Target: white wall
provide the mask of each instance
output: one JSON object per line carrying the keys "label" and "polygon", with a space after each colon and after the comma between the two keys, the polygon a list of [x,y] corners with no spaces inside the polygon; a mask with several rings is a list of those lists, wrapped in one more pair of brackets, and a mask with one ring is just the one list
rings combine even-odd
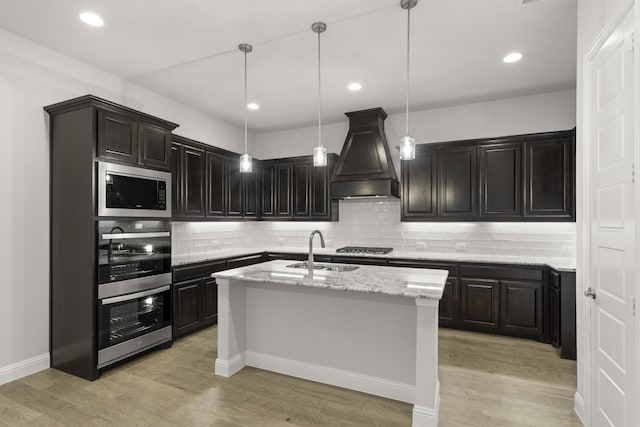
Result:
{"label": "white wall", "polygon": [[588,314],[581,303],[582,299],[583,283],[587,283],[589,266],[588,251],[588,242],[584,240],[591,224],[583,220],[581,213],[587,209],[583,202],[583,193],[588,190],[583,187],[583,176],[585,165],[583,155],[583,140],[584,122],[583,118],[584,80],[584,59],[606,24],[627,0],[579,0],[577,6],[577,59],[576,114],[577,120],[576,143],[576,181],[577,243],[577,347],[577,388],[575,409],[579,416],[586,422],[590,422],[589,408],[583,406],[585,397],[588,397],[588,390],[591,374],[589,366],[584,363],[584,335],[590,333],[590,329],[582,321]]}
{"label": "white wall", "polygon": [[[177,133],[203,142],[241,152],[243,140],[242,130],[189,107],[170,100],[4,31],[0,30],[0,132],[2,136],[0,162],[0,223],[2,227],[0,248],[0,384],[48,363],[49,339],[49,154],[48,115],[42,110],[43,106],[86,94],[93,94],[180,124]],[[22,362],[39,357],[38,361],[26,366]]]}
{"label": "white wall", "polygon": [[[576,107],[575,90],[560,91],[520,97],[419,111],[410,113],[410,125],[411,133],[418,143],[426,143],[457,140],[572,129],[576,124]],[[256,158],[263,159],[312,154],[312,148],[317,144],[317,125],[304,128],[255,134],[253,148]],[[348,128],[348,120],[346,116],[343,122],[323,125],[323,143],[330,152],[340,153]],[[400,138],[404,136],[405,114],[392,114],[385,121],[386,136],[395,158],[398,151],[393,148],[399,145]]]}

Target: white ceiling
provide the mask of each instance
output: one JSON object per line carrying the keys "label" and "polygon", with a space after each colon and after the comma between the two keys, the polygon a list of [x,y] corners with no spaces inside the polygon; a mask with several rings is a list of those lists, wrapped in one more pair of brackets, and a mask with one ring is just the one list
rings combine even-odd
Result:
{"label": "white ceiling", "polygon": [[[236,124],[243,122],[243,55],[236,47],[246,41],[255,47],[249,55],[249,98],[262,107],[249,115],[250,129],[258,132],[312,124],[317,120],[317,36],[309,28],[314,21],[325,21],[328,27],[322,38],[323,118],[326,122],[341,120],[344,112],[381,106],[391,113],[404,110],[405,83],[406,11],[401,9],[398,0],[74,0],[22,0],[3,2],[0,27],[150,89]],[[413,109],[500,98],[575,87],[576,63],[576,18],[577,0],[542,0],[525,5],[519,0],[421,0],[412,11],[411,104]],[[86,10],[97,12],[106,21],[103,28],[91,28],[79,21],[78,14]],[[502,56],[513,50],[522,51],[525,59],[515,64],[502,64]],[[364,86],[360,92],[349,92],[346,87],[352,81],[359,81]]]}

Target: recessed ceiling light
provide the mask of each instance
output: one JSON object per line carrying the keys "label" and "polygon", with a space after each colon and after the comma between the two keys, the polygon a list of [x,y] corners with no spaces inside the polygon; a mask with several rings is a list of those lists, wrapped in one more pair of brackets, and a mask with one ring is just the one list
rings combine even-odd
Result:
{"label": "recessed ceiling light", "polygon": [[351,91],[359,91],[362,87],[362,85],[356,82],[349,84],[348,89]]}
{"label": "recessed ceiling light", "polygon": [[511,53],[510,53],[503,58],[503,62],[508,63],[513,63],[518,61],[522,59],[523,55],[521,53],[517,52],[513,52]]}
{"label": "recessed ceiling light", "polygon": [[84,12],[79,15],[80,19],[87,24],[91,26],[98,27],[104,26],[104,22],[102,18],[96,14],[91,12]]}
{"label": "recessed ceiling light", "polygon": [[254,102],[247,104],[247,108],[251,110],[257,110],[261,107],[256,103],[252,103]]}

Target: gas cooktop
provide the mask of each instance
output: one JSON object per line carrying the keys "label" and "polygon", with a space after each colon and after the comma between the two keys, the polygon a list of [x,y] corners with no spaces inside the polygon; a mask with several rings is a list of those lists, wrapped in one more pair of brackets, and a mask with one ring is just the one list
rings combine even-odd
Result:
{"label": "gas cooktop", "polygon": [[393,251],[393,248],[377,247],[368,247],[350,246],[346,246],[348,247],[343,247],[336,250],[336,253],[344,253],[377,254],[387,254]]}

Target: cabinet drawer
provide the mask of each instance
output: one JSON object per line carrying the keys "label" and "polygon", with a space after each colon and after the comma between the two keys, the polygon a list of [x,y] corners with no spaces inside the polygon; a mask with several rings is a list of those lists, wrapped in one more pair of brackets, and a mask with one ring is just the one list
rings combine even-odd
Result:
{"label": "cabinet drawer", "polygon": [[388,266],[400,267],[417,268],[432,269],[447,270],[449,273],[449,277],[457,277],[457,268],[455,265],[426,261],[412,260],[392,259],[388,261]]}
{"label": "cabinet drawer", "polygon": [[220,261],[216,261],[203,263],[193,264],[183,267],[174,267],[173,272],[173,282],[175,283],[194,279],[198,279],[210,276],[213,273],[224,270],[226,267],[226,263],[225,259]]}
{"label": "cabinet drawer", "polygon": [[383,266],[387,265],[387,260],[383,258],[366,257],[344,256],[332,256],[332,261],[342,263],[349,264],[372,265]]}
{"label": "cabinet drawer", "polygon": [[542,268],[536,267],[508,266],[488,265],[460,265],[460,277],[476,277],[496,279],[504,279],[525,280],[542,281],[544,277]]}
{"label": "cabinet drawer", "polygon": [[229,259],[227,262],[227,269],[231,269],[238,268],[255,264],[260,263],[264,261],[262,254],[255,254],[239,258]]}

